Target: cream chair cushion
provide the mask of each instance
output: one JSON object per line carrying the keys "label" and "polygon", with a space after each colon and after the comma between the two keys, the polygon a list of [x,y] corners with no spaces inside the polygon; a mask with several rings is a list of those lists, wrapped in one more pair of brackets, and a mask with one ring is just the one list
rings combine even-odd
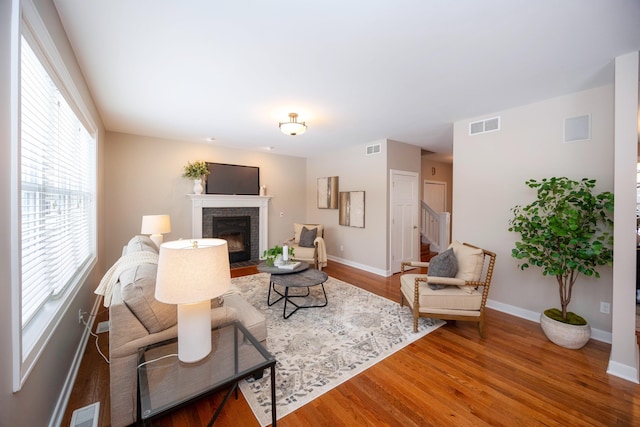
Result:
{"label": "cream chair cushion", "polygon": [[[439,309],[445,309],[451,312],[464,311],[476,311],[480,310],[482,299],[482,292],[472,288],[468,291],[461,286],[447,286],[443,289],[434,290],[430,288],[425,282],[421,282],[419,286],[419,303],[420,311],[431,311]],[[423,274],[404,274],[401,278],[401,290],[406,300],[413,309],[413,305],[415,284],[415,279],[419,277],[425,278]]]}

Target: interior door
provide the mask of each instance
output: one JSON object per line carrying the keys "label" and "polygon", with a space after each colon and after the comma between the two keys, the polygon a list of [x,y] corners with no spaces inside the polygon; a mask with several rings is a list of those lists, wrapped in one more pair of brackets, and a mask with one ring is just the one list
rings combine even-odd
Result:
{"label": "interior door", "polygon": [[390,217],[391,223],[390,227],[391,233],[390,239],[391,243],[390,259],[391,272],[394,273],[401,271],[401,262],[406,261],[419,260],[419,232],[418,215],[419,211],[418,200],[418,195],[419,181],[417,173],[401,171],[391,171],[391,213]]}

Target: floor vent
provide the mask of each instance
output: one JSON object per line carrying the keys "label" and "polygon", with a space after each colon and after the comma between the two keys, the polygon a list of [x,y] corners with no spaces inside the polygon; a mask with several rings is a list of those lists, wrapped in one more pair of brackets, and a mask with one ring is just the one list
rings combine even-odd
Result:
{"label": "floor vent", "polygon": [[76,409],[73,413],[70,425],[70,427],[97,427],[98,425],[99,409],[100,405],[99,401],[89,405],[82,408]]}
{"label": "floor vent", "polygon": [[98,334],[106,332],[110,331],[109,330],[109,321],[104,321],[99,323],[96,329],[96,333]]}
{"label": "floor vent", "polygon": [[483,133],[492,132],[500,130],[500,116],[474,122],[469,123],[469,135],[475,135]]}
{"label": "floor vent", "polygon": [[366,155],[379,154],[381,151],[381,144],[372,144],[374,145],[370,145],[366,146]]}

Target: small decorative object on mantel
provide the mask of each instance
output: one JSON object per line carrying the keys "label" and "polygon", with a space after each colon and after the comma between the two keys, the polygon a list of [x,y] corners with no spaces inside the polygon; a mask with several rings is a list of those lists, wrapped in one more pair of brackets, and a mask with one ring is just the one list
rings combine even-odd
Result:
{"label": "small decorative object on mantel", "polygon": [[[263,256],[267,265],[271,267],[276,266],[281,266],[290,262],[294,255],[294,248],[286,245],[283,247],[277,245],[274,247],[264,251]],[[285,254],[285,250],[287,255],[282,255]]]}
{"label": "small decorative object on mantel", "polygon": [[540,324],[548,339],[558,345],[572,349],[579,349],[587,343],[591,334],[591,328],[584,318],[566,310],[571,299],[573,287],[580,272],[586,276],[600,277],[595,267],[606,265],[611,265],[613,261],[612,213],[614,204],[614,194],[607,191],[595,195],[593,191],[597,180],[584,178],[580,181],[574,181],[564,177],[552,177],[537,181],[533,179],[526,181],[527,186],[537,191],[537,200],[526,206],[518,205],[512,208],[513,216],[509,223],[509,230],[521,234],[521,240],[516,242],[511,254],[515,258],[526,261],[518,266],[523,270],[531,265],[542,268],[542,275],[555,277],[559,289],[561,309],[553,308],[544,311],[541,315]]}
{"label": "small decorative object on mantel", "polygon": [[194,184],[193,190],[195,194],[202,194],[204,189],[202,183],[202,177],[208,176],[209,172],[206,161],[196,161],[192,163],[188,162],[183,169],[183,177],[188,178],[193,180]]}

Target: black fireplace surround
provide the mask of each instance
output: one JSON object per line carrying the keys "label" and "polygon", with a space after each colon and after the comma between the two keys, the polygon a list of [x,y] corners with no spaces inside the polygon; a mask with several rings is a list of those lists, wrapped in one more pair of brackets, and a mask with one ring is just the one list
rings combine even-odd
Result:
{"label": "black fireplace surround", "polygon": [[227,240],[229,251],[229,263],[235,263],[258,259],[259,255],[259,208],[251,207],[247,208],[203,208],[202,234],[203,238],[219,238]]}

